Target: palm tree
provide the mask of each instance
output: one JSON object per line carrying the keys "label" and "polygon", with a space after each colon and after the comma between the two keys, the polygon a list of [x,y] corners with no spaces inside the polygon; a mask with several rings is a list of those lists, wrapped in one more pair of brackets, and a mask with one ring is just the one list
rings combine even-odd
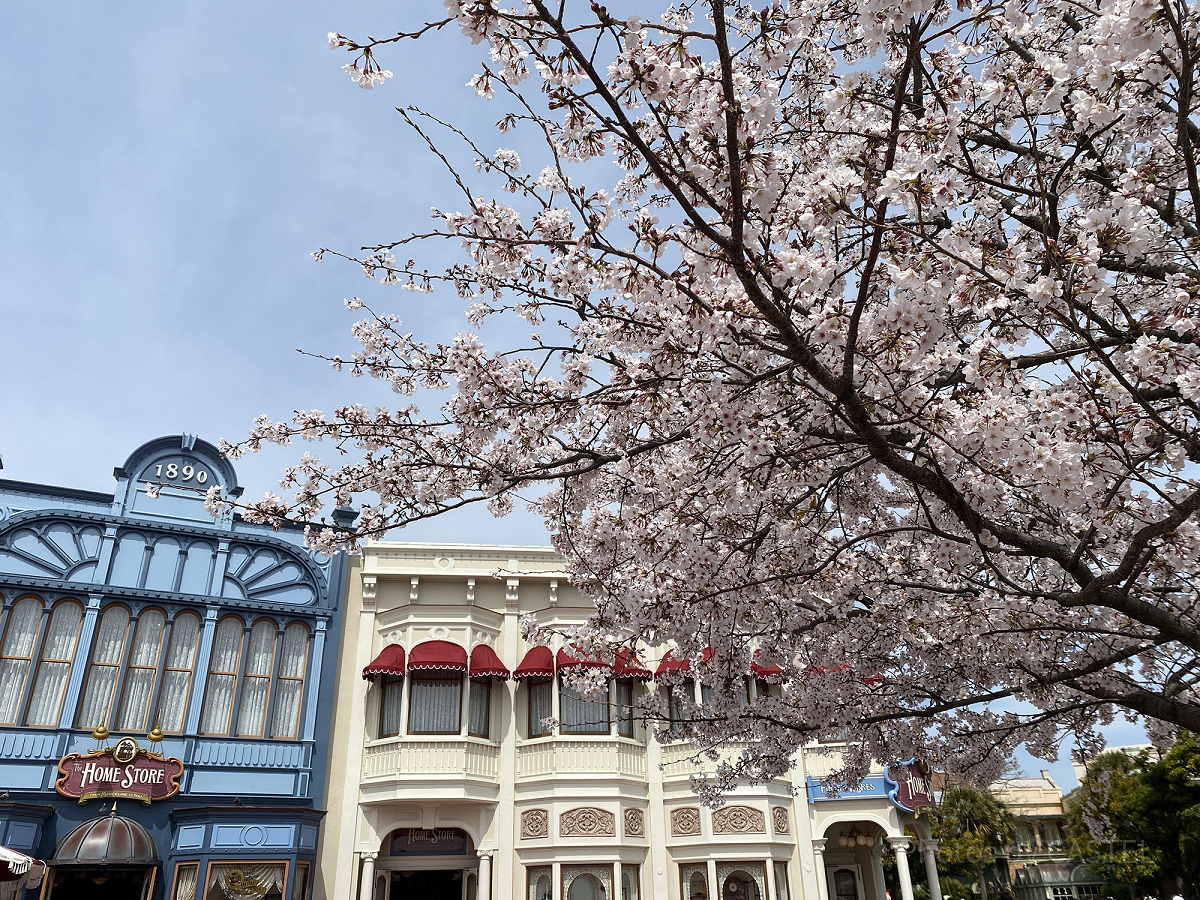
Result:
{"label": "palm tree", "polygon": [[996,861],[992,849],[1000,847],[1011,841],[1015,833],[1016,823],[1014,816],[1001,802],[991,795],[962,785],[956,785],[945,790],[931,824],[933,835],[939,842],[938,857],[952,867],[972,870],[979,885],[981,900],[988,900],[984,869]]}

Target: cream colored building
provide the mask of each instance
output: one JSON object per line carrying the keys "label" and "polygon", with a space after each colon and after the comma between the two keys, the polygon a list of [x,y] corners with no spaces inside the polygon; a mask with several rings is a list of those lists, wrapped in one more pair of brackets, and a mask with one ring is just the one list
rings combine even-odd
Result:
{"label": "cream colored building", "polygon": [[[520,636],[519,617],[536,612],[540,624],[568,626],[584,622],[591,606],[569,583],[560,557],[545,548],[391,543],[370,543],[350,575],[339,667],[317,897],[329,900],[649,900],[884,900],[881,854],[886,846],[907,847],[906,824],[927,839],[925,825],[889,799],[884,772],[873,773],[856,794],[825,800],[815,779],[836,763],[828,747],[804,751],[789,779],[738,789],[718,811],[702,807],[689,786],[694,750],[687,742],[660,743],[627,710],[646,689],[662,659],[646,660],[647,671],[628,660],[610,671],[608,699],[580,699],[557,676],[565,666],[588,663],[527,646]],[[901,900],[912,900],[906,854],[900,853]],[[921,858],[936,882],[932,841],[921,840]],[[541,724],[548,715],[560,721],[553,731]],[[747,690],[770,689],[750,679]]]}

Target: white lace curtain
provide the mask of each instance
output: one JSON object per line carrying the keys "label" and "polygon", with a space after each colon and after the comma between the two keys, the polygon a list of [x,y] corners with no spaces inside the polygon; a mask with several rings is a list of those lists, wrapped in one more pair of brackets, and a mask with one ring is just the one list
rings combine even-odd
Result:
{"label": "white lace curtain", "polygon": [[81,705],[77,724],[83,728],[94,728],[101,724],[113,724],[108,717],[112,708],[113,694],[119,672],[129,624],[129,612],[124,607],[111,606],[102,614],[93,651],[83,701]]}
{"label": "white lace curtain", "polygon": [[285,630],[276,682],[271,734],[272,738],[295,738],[298,732],[308,645],[308,630],[303,624],[293,623]]}
{"label": "white lace curtain", "polygon": [[57,724],[82,618],[82,608],[75,603],[61,602],[54,609],[41,654],[25,724],[39,726],[51,726]]}
{"label": "white lace curtain", "polygon": [[265,721],[274,658],[277,629],[275,623],[267,620],[258,620],[251,629],[247,654],[245,675],[243,679],[236,731],[237,736],[263,736]]}
{"label": "white lace curtain", "polygon": [[199,617],[189,613],[177,615],[172,623],[158,705],[155,718],[161,729],[167,732],[182,732],[194,662],[200,623]]}
{"label": "white lace curtain", "polygon": [[485,738],[489,736],[490,710],[491,677],[471,679],[469,691],[468,733]]}
{"label": "white lace curtain", "polygon": [[31,663],[31,658],[42,616],[42,604],[31,596],[15,604],[10,611],[3,643],[0,647],[0,684],[10,686],[0,694],[0,724],[14,724],[25,692],[25,685]]}
{"label": "white lace curtain", "polygon": [[201,726],[201,732],[208,734],[224,734],[228,732],[233,697],[241,655],[241,649],[244,626],[241,620],[233,617],[227,617],[218,623],[215,635],[209,670],[208,683]]}
{"label": "white lace curtain", "polygon": [[608,689],[588,699],[563,683],[560,690],[560,709],[561,731],[565,733],[596,733],[609,732]]}
{"label": "white lace curtain", "polygon": [[409,733],[459,733],[462,677],[430,676],[411,674],[410,678],[411,684]]}
{"label": "white lace curtain", "polygon": [[199,866],[195,864],[178,865],[173,900],[195,900],[195,897]]}
{"label": "white lace curtain", "polygon": [[282,893],[284,888],[286,869],[284,864],[260,864],[239,862],[228,864],[213,864],[209,881],[209,887],[219,886],[229,900],[259,900],[270,893]]}
{"label": "white lace curtain", "polygon": [[157,609],[146,609],[139,616],[124,683],[120,712],[117,717],[117,729],[124,731],[145,731],[148,727],[149,711],[165,628],[165,615]]}
{"label": "white lace curtain", "polygon": [[529,726],[530,736],[536,736],[548,734],[549,730],[542,724],[545,719],[552,717],[552,695],[553,685],[551,680],[530,681],[528,685],[529,713]]}
{"label": "white lace curtain", "polygon": [[402,710],[403,676],[382,674],[380,721],[380,737],[389,737],[398,735],[400,731]]}

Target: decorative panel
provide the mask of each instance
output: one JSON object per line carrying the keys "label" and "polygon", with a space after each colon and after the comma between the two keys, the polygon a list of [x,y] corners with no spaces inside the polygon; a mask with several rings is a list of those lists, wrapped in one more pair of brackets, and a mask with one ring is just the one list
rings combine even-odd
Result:
{"label": "decorative panel", "polygon": [[560,837],[578,837],[615,836],[615,815],[611,812],[600,808],[580,807],[560,814]]}
{"label": "decorative panel", "polygon": [[742,834],[746,833],[757,834],[766,832],[764,813],[760,810],[745,806],[727,806],[712,812],[712,825],[714,834]]}
{"label": "decorative panel", "polygon": [[772,821],[774,833],[787,835],[789,832],[789,818],[787,809],[784,807],[774,807],[772,810]]}
{"label": "decorative panel", "polygon": [[520,820],[520,835],[522,839],[545,838],[549,837],[548,824],[548,812],[544,809],[533,809],[522,812]]}
{"label": "decorative panel", "polygon": [[204,838],[205,826],[201,825],[189,825],[179,827],[177,831],[176,847],[180,850],[190,850],[199,849],[204,846]]}
{"label": "decorative panel", "polygon": [[92,581],[101,545],[102,531],[99,527],[64,520],[59,517],[22,516],[19,524],[0,537],[0,573],[88,582]]}
{"label": "decorative panel", "polygon": [[701,834],[700,819],[700,812],[698,807],[684,807],[672,810],[671,815],[671,825],[672,835],[677,837],[690,836],[697,836]]}
{"label": "decorative panel", "polygon": [[645,837],[644,818],[643,811],[639,809],[626,809],[624,812],[624,834],[629,837]]}
{"label": "decorative panel", "polygon": [[310,604],[316,599],[317,589],[311,574],[306,567],[290,553],[274,548],[235,543],[231,547],[224,584],[220,595],[227,598],[302,604]]}

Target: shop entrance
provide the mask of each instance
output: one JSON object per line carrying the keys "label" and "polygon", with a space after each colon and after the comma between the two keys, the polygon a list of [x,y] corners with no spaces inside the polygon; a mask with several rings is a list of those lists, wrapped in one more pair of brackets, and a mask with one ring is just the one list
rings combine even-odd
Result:
{"label": "shop entrance", "polygon": [[104,869],[76,870],[61,869],[53,872],[53,880],[49,896],[56,900],[140,900],[148,895],[152,884],[149,870],[108,870]]}
{"label": "shop entrance", "polygon": [[391,876],[390,900],[463,900],[463,870],[425,870],[393,871]]}

